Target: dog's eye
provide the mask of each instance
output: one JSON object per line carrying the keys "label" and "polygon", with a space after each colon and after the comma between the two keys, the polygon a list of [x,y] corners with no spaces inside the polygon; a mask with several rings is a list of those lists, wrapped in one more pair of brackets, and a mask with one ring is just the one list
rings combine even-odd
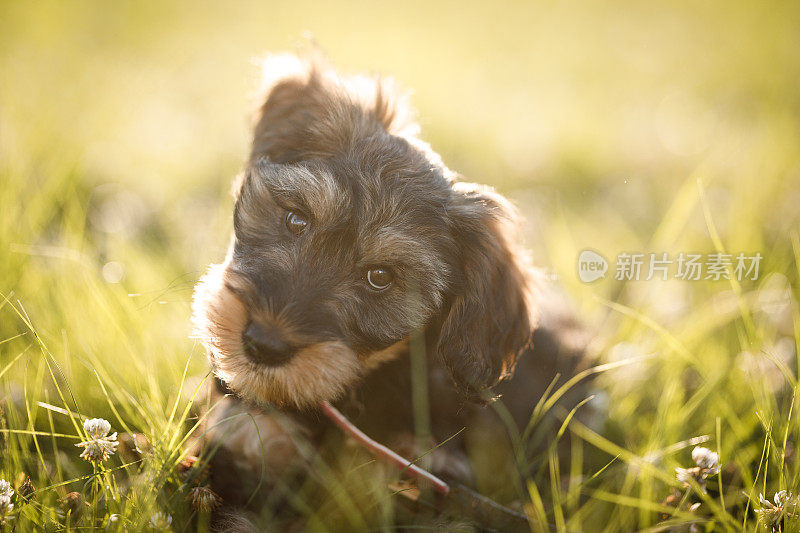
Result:
{"label": "dog's eye", "polygon": [[371,288],[377,291],[381,291],[387,289],[391,284],[394,277],[392,273],[388,268],[382,267],[376,267],[368,271],[366,277],[367,281]]}
{"label": "dog's eye", "polygon": [[293,234],[298,235],[305,231],[309,223],[307,217],[299,212],[289,211],[286,216],[285,220],[285,224],[288,230]]}

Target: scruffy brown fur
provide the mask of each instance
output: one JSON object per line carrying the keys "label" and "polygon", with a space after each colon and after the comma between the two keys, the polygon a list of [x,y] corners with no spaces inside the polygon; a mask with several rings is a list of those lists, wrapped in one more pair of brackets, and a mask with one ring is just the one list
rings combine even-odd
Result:
{"label": "scruffy brown fur", "polygon": [[[196,288],[193,317],[196,335],[203,340],[222,393],[210,393],[222,405],[206,424],[210,429],[200,444],[240,463],[224,470],[238,473],[255,459],[236,450],[257,447],[256,454],[271,454],[266,443],[292,433],[271,420],[274,407],[291,414],[291,424],[316,438],[326,427],[314,410],[321,400],[336,403],[373,436],[401,447],[415,429],[410,404],[409,346],[416,338],[427,354],[432,440],[445,439],[488,411],[479,407],[501,392],[518,407],[511,410],[521,425],[558,367],[572,368],[584,346],[568,346],[544,327],[536,328],[538,317],[551,324],[560,320],[544,311],[546,292],[539,276],[528,264],[516,236],[516,213],[508,201],[488,187],[462,182],[420,138],[406,98],[388,80],[372,77],[342,77],[320,60],[277,55],[266,60],[264,99],[256,115],[251,153],[236,186],[233,239],[223,263],[212,266]],[[511,376],[522,352],[526,380],[517,388],[497,385]],[[230,425],[234,422],[262,429],[251,441]],[[238,475],[217,485],[247,487]],[[530,350],[532,335],[538,335],[545,351]],[[388,276],[390,283],[378,291],[369,283]],[[267,462],[276,468],[294,463],[290,458]],[[554,330],[578,331],[559,323]]]}

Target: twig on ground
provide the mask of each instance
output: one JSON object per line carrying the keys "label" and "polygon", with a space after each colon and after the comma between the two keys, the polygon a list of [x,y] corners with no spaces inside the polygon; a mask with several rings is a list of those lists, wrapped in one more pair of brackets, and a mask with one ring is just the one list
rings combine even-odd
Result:
{"label": "twig on ground", "polygon": [[446,495],[451,491],[448,484],[439,478],[409,461],[385,446],[372,439],[355,426],[339,411],[328,402],[321,402],[320,406],[323,412],[343,431],[355,439],[372,453],[396,465],[399,469],[407,471],[417,478],[429,482],[437,492]]}

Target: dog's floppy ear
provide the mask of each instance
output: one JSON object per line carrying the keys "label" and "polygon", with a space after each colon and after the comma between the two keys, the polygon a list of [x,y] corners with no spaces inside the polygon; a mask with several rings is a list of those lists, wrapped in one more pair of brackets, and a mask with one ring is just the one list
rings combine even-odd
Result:
{"label": "dog's floppy ear", "polygon": [[454,199],[448,210],[451,219],[453,235],[460,250],[460,271],[443,318],[438,343],[438,352],[460,391],[473,401],[486,401],[492,398],[491,387],[512,373],[518,354],[529,345],[534,319],[529,293],[529,272],[516,241],[516,213],[508,201],[489,188],[457,182],[454,186]]}

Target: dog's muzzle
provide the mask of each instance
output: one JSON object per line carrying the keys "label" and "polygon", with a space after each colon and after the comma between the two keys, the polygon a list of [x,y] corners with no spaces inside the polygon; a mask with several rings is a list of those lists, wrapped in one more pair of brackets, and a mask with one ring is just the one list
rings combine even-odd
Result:
{"label": "dog's muzzle", "polygon": [[250,322],[242,334],[242,339],[246,355],[252,362],[269,366],[279,366],[288,362],[291,358],[295,350],[282,338],[280,333],[277,328],[271,326],[259,324],[255,322]]}

